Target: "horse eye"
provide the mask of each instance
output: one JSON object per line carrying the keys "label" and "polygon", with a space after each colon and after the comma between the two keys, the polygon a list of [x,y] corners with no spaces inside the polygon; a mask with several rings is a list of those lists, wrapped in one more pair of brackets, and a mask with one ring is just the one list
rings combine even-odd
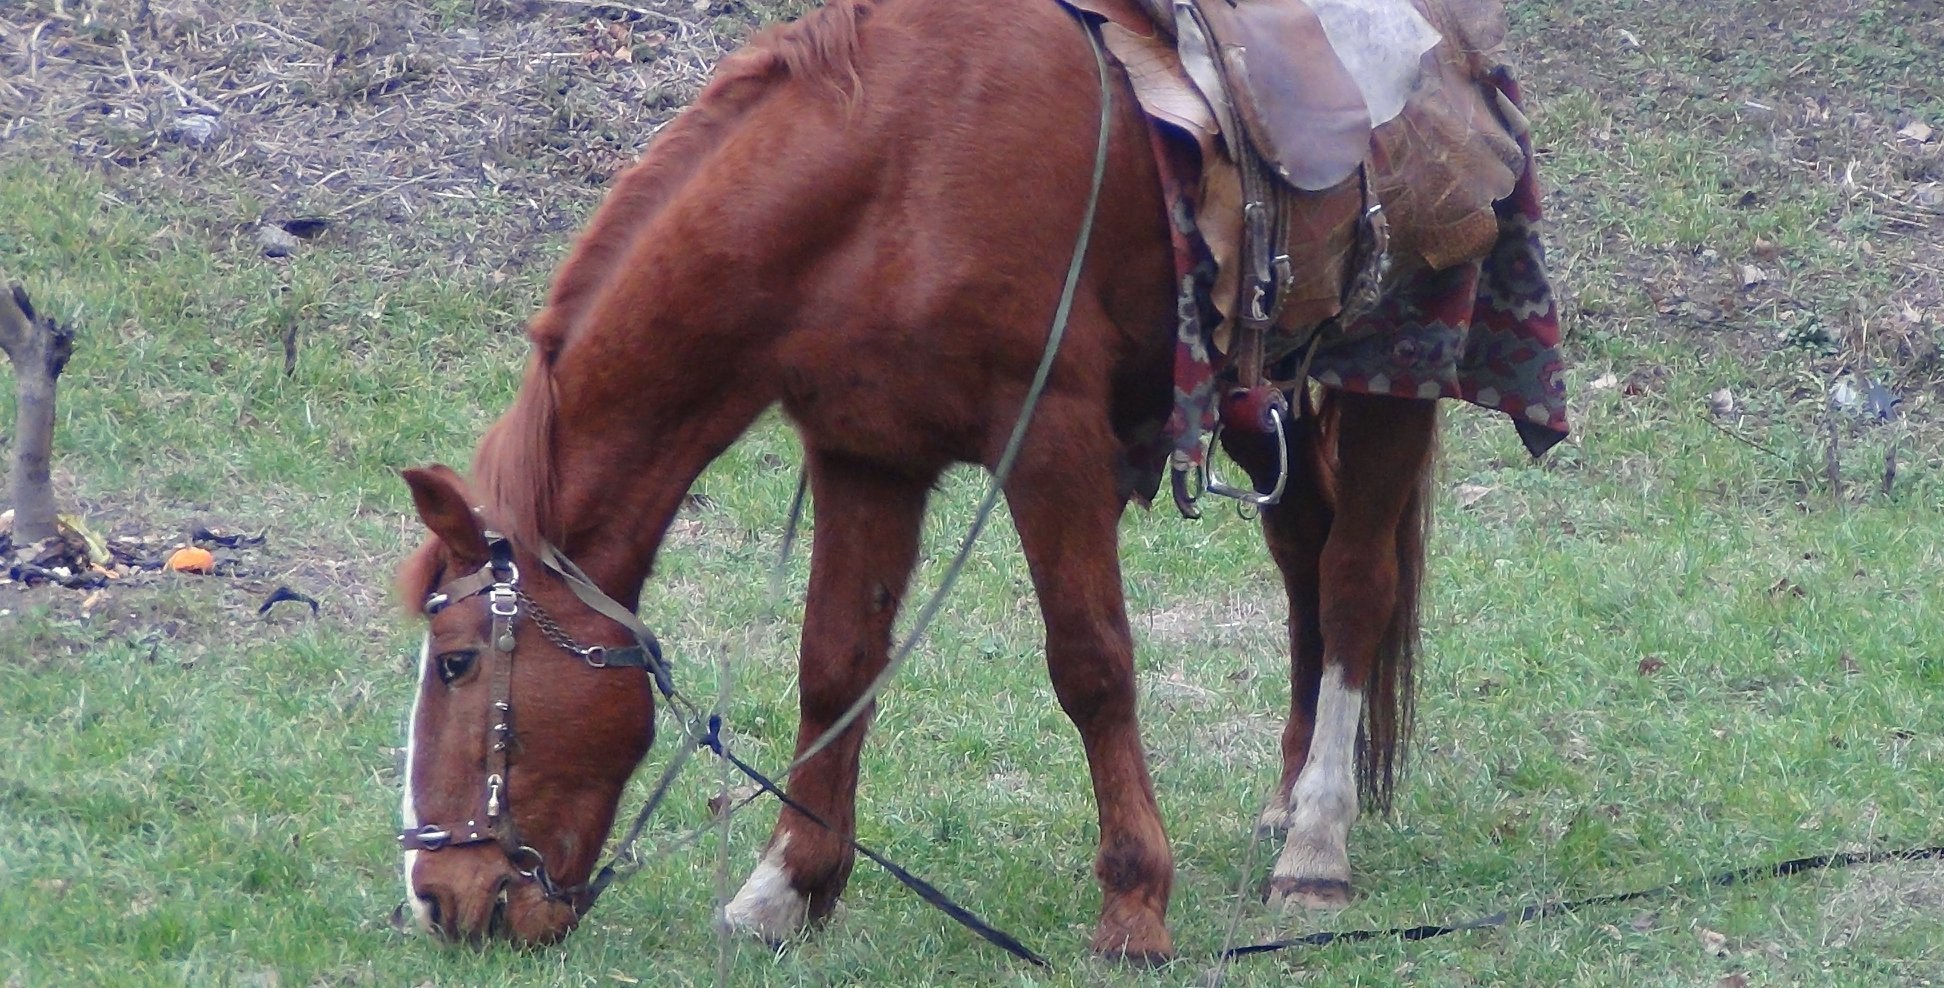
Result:
{"label": "horse eye", "polygon": [[470,650],[441,653],[437,658],[437,666],[439,677],[443,683],[450,684],[464,676],[472,667],[477,656],[477,652]]}

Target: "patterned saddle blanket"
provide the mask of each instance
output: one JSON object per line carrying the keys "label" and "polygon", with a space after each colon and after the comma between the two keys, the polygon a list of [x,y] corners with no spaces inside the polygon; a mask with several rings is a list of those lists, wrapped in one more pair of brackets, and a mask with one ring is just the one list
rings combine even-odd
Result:
{"label": "patterned saddle blanket", "polygon": [[[1090,24],[1128,77],[1150,123],[1176,243],[1177,272],[1204,302],[1199,319],[1183,319],[1178,349],[1176,407],[1166,430],[1176,470],[1201,466],[1204,438],[1239,359],[1254,359],[1344,390],[1426,399],[1457,398],[1506,413],[1535,456],[1567,436],[1559,323],[1538,232],[1540,197],[1530,139],[1516,84],[1498,56],[1506,29],[1499,0],[1060,0]],[[1275,237],[1285,258],[1281,294],[1267,343],[1239,355],[1237,323],[1245,311],[1249,263],[1244,207],[1266,174],[1286,204],[1287,218]]]}

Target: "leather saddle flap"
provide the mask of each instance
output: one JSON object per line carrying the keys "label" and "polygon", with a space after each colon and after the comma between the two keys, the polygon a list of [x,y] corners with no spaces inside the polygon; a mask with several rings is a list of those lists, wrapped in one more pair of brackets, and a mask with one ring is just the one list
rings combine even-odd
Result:
{"label": "leather saddle flap", "polygon": [[1373,123],[1360,86],[1334,52],[1321,20],[1307,4],[1290,0],[1242,0],[1232,7],[1224,0],[1197,6],[1232,87],[1229,94],[1251,142],[1283,179],[1297,188],[1314,191],[1332,187],[1353,173],[1368,153]]}

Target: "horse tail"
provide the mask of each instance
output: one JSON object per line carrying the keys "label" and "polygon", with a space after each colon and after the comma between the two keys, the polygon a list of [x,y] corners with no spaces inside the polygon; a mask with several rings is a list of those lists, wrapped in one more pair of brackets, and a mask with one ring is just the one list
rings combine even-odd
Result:
{"label": "horse tail", "polygon": [[[1420,643],[1420,605],[1425,572],[1425,556],[1431,521],[1433,466],[1437,457],[1435,446],[1416,478],[1395,529],[1396,589],[1390,619],[1381,638],[1373,668],[1364,689],[1364,707],[1357,738],[1356,757],[1359,793],[1366,803],[1388,812],[1412,734],[1415,711],[1415,663]],[[1341,493],[1335,468],[1341,412],[1334,390],[1325,387],[1312,412],[1305,393],[1303,420],[1310,424],[1317,453],[1313,467],[1327,504],[1334,507]]]}
{"label": "horse tail", "polygon": [[1420,616],[1426,549],[1431,524],[1432,490],[1436,452],[1435,441],[1397,523],[1395,551],[1398,578],[1390,621],[1380,642],[1375,670],[1365,696],[1364,737],[1358,751],[1359,786],[1366,798],[1387,813],[1415,723],[1415,662],[1420,644]]}

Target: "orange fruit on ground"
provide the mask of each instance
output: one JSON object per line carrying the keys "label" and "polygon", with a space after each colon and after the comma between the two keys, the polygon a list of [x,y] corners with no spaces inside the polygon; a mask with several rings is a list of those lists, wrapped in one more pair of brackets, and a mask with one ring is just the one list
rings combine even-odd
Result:
{"label": "orange fruit on ground", "polygon": [[168,557],[164,568],[169,571],[205,574],[213,573],[214,557],[208,550],[192,546],[177,550]]}

